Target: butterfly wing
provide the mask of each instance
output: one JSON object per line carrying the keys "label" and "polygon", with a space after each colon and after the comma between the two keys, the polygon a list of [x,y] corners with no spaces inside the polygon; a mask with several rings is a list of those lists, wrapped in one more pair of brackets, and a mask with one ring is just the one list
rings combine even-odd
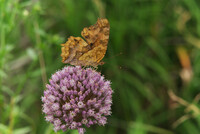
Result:
{"label": "butterfly wing", "polygon": [[107,48],[107,46],[109,38],[110,27],[109,23],[107,19],[98,19],[97,23],[96,24],[91,26],[87,28],[84,28],[81,34],[87,42],[91,47],[91,50],[86,53],[88,54],[85,54],[78,59],[82,60],[90,61],[90,64],[94,64],[91,66],[97,65],[102,60],[105,55]]}
{"label": "butterfly wing", "polygon": [[107,46],[109,37],[110,27],[109,23],[107,19],[98,19],[96,24],[91,26],[87,28],[84,28],[82,32],[81,33],[81,34],[89,45],[93,45],[91,46],[95,47],[101,44],[104,46]]}
{"label": "butterfly wing", "polygon": [[78,64],[78,59],[83,53],[88,51],[89,50],[89,46],[82,38],[78,37],[69,36],[68,40],[65,44],[61,44],[62,48],[61,47],[62,54],[61,52],[62,62],[65,63],[69,63],[73,65],[78,65],[79,63]]}
{"label": "butterfly wing", "polygon": [[84,54],[79,58],[79,61],[84,61],[85,66],[90,66],[97,67],[97,65],[101,64],[104,62],[100,63],[100,62],[103,58],[105,54],[107,48],[102,45],[98,45],[100,46],[95,47],[91,50]]}

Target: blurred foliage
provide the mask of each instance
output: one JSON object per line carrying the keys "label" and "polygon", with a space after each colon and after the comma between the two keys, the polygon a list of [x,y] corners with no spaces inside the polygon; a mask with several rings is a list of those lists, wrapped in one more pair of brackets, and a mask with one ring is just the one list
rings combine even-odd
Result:
{"label": "blurred foliage", "polygon": [[[51,125],[44,120],[44,116],[41,111],[41,96],[45,88],[44,86],[51,74],[65,66],[61,61],[60,52],[60,44],[65,42],[70,35],[75,36],[80,36],[81,30],[85,27],[95,23],[98,17],[105,17],[109,20],[111,27],[110,36],[107,53],[104,59],[105,64],[97,69],[108,79],[112,81],[112,86],[114,91],[113,98],[112,115],[109,119],[108,123],[105,127],[95,126],[87,129],[87,133],[93,133],[100,134],[104,133],[115,134],[120,134],[124,133],[131,134],[173,134],[177,133],[186,134],[199,134],[200,130],[200,108],[199,104],[200,94],[200,1],[196,0],[111,0],[87,0],[83,1],[77,0],[45,0],[41,1],[35,0],[0,0],[0,105],[0,134],[54,134]],[[77,134],[77,131],[70,130],[66,133]],[[58,134],[64,134],[61,130]]]}

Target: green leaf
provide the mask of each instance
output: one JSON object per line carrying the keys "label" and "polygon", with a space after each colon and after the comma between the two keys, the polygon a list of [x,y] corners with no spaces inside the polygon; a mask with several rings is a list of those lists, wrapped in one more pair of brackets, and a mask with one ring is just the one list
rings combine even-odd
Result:
{"label": "green leaf", "polygon": [[13,133],[14,134],[26,134],[30,132],[31,131],[30,127],[25,127],[23,128],[15,129]]}
{"label": "green leaf", "polygon": [[7,134],[8,130],[8,127],[6,125],[2,124],[0,124],[0,133],[3,134]]}

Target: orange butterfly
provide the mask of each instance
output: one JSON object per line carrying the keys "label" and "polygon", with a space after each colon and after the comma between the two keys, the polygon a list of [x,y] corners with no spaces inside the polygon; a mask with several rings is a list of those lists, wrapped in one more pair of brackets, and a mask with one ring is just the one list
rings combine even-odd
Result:
{"label": "orange butterfly", "polygon": [[62,48],[61,49],[62,53],[61,54],[63,63],[69,63],[73,65],[90,66],[96,67],[101,64],[105,64],[102,62],[101,61],[105,55],[107,48],[107,43],[108,45],[110,27],[109,23],[107,19],[98,19],[96,24],[91,26],[87,28],[84,28],[81,34],[85,40],[84,40],[80,37],[76,37],[70,36],[65,44],[61,44]]}

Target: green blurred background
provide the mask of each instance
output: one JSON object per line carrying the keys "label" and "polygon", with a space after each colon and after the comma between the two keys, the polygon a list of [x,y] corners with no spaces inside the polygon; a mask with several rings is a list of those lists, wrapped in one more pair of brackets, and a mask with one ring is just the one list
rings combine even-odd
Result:
{"label": "green blurred background", "polygon": [[[109,21],[111,27],[107,53],[103,60],[106,63],[97,69],[108,79],[112,81],[112,87],[114,91],[113,97],[112,116],[108,117],[108,124],[103,127],[97,125],[87,129],[86,134],[196,134],[200,133],[200,68],[200,0],[89,0],[0,0],[0,105],[0,134],[55,134],[52,130],[52,126],[44,120],[44,116],[41,110],[41,97],[45,88],[44,85],[55,71],[65,66],[61,61],[61,48],[60,44],[66,42],[69,36],[81,36],[82,29],[95,23],[98,17],[106,17]],[[77,130],[70,130],[66,132],[59,131],[58,134],[77,134]]]}

